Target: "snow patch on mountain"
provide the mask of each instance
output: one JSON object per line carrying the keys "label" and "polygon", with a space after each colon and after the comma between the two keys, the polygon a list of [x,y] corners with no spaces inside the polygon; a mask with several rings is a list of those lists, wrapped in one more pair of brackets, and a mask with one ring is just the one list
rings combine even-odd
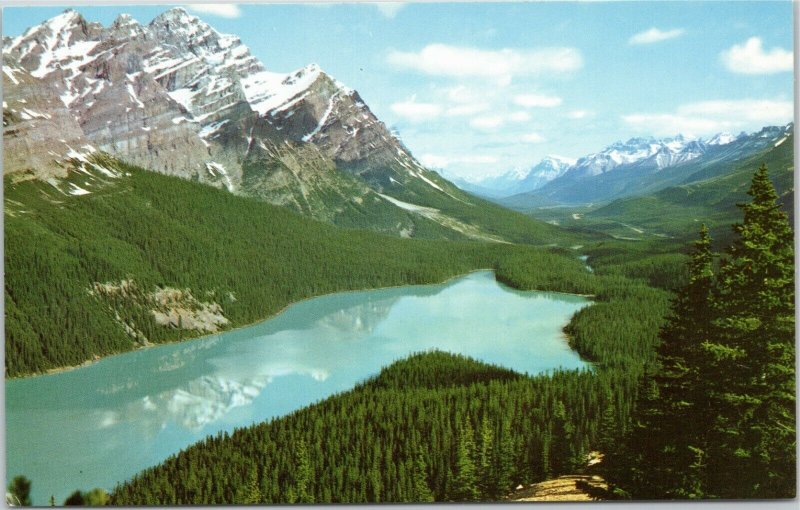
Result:
{"label": "snow patch on mountain", "polygon": [[265,71],[253,74],[243,79],[241,83],[248,102],[253,110],[263,116],[269,113],[276,113],[292,106],[292,100],[303,94],[319,77],[322,71],[315,63],[291,73],[284,74]]}

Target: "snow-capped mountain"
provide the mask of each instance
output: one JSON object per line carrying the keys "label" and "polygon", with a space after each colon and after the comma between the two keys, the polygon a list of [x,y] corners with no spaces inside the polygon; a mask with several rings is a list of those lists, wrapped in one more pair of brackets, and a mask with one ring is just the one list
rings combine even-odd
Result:
{"label": "snow-capped mountain", "polygon": [[[290,199],[273,194],[277,181],[301,181],[310,176],[297,175],[298,161],[292,161],[287,152],[294,148],[310,157],[330,161],[330,165],[385,193],[413,181],[415,187],[445,195],[446,182],[422,167],[402,144],[371,111],[356,91],[338,82],[314,64],[287,74],[269,71],[236,36],[222,34],[181,8],[172,8],[144,25],[127,15],[121,15],[108,27],[87,21],[77,12],[70,9],[13,39],[5,37],[3,53],[4,105],[5,173],[17,174],[15,178],[61,176],[70,154],[103,151],[149,169],[213,184],[236,192],[249,193],[244,182],[258,182],[257,194],[281,202]],[[265,160],[279,160],[262,179],[252,179],[255,167],[265,169]],[[325,173],[313,175],[314,180],[333,178]],[[367,191],[359,184],[361,195]]]}
{"label": "snow-capped mountain", "polygon": [[549,155],[544,158],[536,165],[529,170],[524,178],[519,183],[516,187],[510,190],[515,193],[520,193],[537,189],[549,182],[561,176],[572,167],[576,163],[576,159],[553,155]]}
{"label": "snow-capped mountain", "polygon": [[[688,161],[704,154],[708,143],[700,139],[687,140],[681,134],[671,138],[658,139],[652,138],[632,138],[625,142],[619,141],[608,146],[599,152],[590,154],[579,159],[572,168],[565,172],[573,176],[594,176],[608,172],[620,166],[629,165],[646,162],[651,163],[656,169],[661,169]],[[717,146],[732,142],[733,138],[726,138],[722,135],[718,135],[713,138]]]}
{"label": "snow-capped mountain", "polygon": [[770,126],[751,134],[743,133],[736,135],[720,133],[708,139],[688,139],[680,135],[666,139],[644,138],[633,138],[625,142],[616,142],[598,152],[579,158],[576,163],[536,190],[525,192],[503,199],[502,203],[511,207],[525,209],[535,205],[572,204],[594,203],[652,191],[680,183],[691,174],[722,161],[734,162],[766,148],[771,144],[781,143],[795,128],[791,122],[785,126]]}
{"label": "snow-capped mountain", "polygon": [[560,176],[569,168],[575,164],[576,160],[556,155],[548,155],[536,165],[527,169],[513,169],[499,175],[472,180],[467,180],[445,174],[444,176],[453,182],[462,189],[477,195],[489,198],[498,198],[534,190],[539,188],[548,182]]}

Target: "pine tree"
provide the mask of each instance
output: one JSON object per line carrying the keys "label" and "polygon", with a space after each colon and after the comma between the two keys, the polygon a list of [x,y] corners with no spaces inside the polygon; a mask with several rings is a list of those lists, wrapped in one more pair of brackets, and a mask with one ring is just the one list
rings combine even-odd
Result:
{"label": "pine tree", "polygon": [[778,197],[768,175],[766,166],[762,165],[755,174],[748,193],[753,200],[740,206],[744,213],[743,223],[733,226],[736,237],[720,270],[719,289],[714,298],[719,336],[705,347],[713,357],[717,379],[711,383],[711,400],[718,415],[713,427],[715,450],[709,456],[709,471],[713,476],[713,492],[720,497],[793,497],[795,493],[795,432],[794,267],[793,234],[787,218],[777,203]]}
{"label": "pine tree", "polygon": [[421,451],[417,450],[414,458],[412,467],[413,471],[411,502],[420,503],[434,502],[434,496],[430,489],[427,479],[427,468]]}
{"label": "pine tree", "polygon": [[496,483],[499,497],[508,493],[512,486],[513,481],[512,478],[514,471],[514,449],[509,420],[504,419],[501,425],[500,435],[498,443],[498,450],[496,466]]}
{"label": "pine tree", "polygon": [[494,433],[486,416],[484,415],[481,422],[480,433],[480,447],[478,453],[477,465],[479,476],[479,490],[483,499],[493,499],[497,497],[497,475],[494,462],[495,454]]}
{"label": "pine tree", "polygon": [[661,479],[652,481],[662,486],[666,497],[692,498],[703,497],[704,483],[702,473],[698,468],[698,458],[702,458],[707,439],[705,431],[711,411],[706,404],[702,379],[709,376],[703,345],[713,335],[711,298],[714,286],[713,257],[710,237],[706,226],[702,224],[699,237],[690,255],[688,284],[678,294],[673,306],[673,313],[661,331],[658,352],[659,365],[656,380],[659,389],[657,406],[663,411],[654,415],[646,432],[660,443],[659,459],[652,459],[661,469],[647,470]]}
{"label": "pine tree", "polygon": [[294,470],[294,482],[289,493],[291,497],[289,502],[306,503],[310,503],[314,501],[309,487],[312,480],[312,470],[308,452],[308,447],[305,440],[301,439],[296,442],[296,446],[294,459],[295,463]]}
{"label": "pine tree", "polygon": [[477,471],[474,459],[475,455],[475,443],[473,430],[468,420],[459,433],[458,444],[456,453],[455,474],[455,478],[452,490],[453,498],[457,501],[472,501],[478,499],[479,495],[477,475]]}
{"label": "pine tree", "polygon": [[259,486],[257,469],[251,469],[247,484],[242,486],[239,490],[235,499],[235,504],[250,505],[258,504],[262,502],[262,494]]}

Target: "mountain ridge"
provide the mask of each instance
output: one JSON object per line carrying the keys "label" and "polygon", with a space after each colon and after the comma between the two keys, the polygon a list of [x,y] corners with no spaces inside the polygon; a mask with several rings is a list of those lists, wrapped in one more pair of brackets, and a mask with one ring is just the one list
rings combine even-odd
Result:
{"label": "mountain ridge", "polygon": [[791,122],[782,126],[767,126],[753,133],[742,133],[735,136],[722,132],[706,140],[702,139],[688,140],[681,136],[658,140],[651,138],[633,138],[625,142],[616,142],[606,147],[603,151],[582,157],[561,175],[535,190],[499,199],[499,203],[518,210],[527,210],[541,206],[592,204],[657,191],[666,187],[679,184],[704,168],[711,167],[719,168],[716,164],[722,161],[734,163],[785,139],[793,133],[795,125]]}
{"label": "mountain ridge", "polygon": [[[158,15],[146,26],[128,15],[120,15],[107,27],[85,20],[76,10],[68,10],[13,38],[4,38],[3,75],[7,101],[4,106],[5,173],[15,181],[30,179],[64,179],[76,161],[100,151],[143,168],[200,182],[287,207],[320,220],[408,237],[421,235],[503,241],[539,239],[550,227],[475,199],[418,162],[404,144],[373,113],[360,95],[312,63],[290,73],[274,73],[256,58],[238,36],[223,34],[178,6]],[[496,224],[524,224],[506,232]],[[471,208],[493,210],[477,218]],[[496,220],[494,212],[506,218]]]}

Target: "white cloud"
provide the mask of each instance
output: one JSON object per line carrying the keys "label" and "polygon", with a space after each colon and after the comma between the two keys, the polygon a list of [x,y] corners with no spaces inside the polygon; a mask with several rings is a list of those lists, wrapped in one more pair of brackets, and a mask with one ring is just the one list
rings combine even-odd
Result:
{"label": "white cloud", "polygon": [[392,104],[390,108],[395,114],[412,122],[422,122],[434,119],[442,115],[443,109],[441,105],[433,103],[420,103],[416,102],[416,96],[412,96],[412,98],[408,100]]}
{"label": "white cloud", "polygon": [[520,138],[521,141],[527,143],[541,143],[547,140],[543,136],[538,133],[533,133],[523,134]]}
{"label": "white cloud", "polygon": [[768,51],[764,51],[763,42],[759,37],[751,37],[745,43],[734,46],[720,54],[720,58],[726,67],[732,72],[746,74],[770,74],[789,71],[793,71],[793,55],[791,50],[775,47]]}
{"label": "white cloud", "polygon": [[470,88],[464,85],[457,85],[457,86],[446,89],[446,94],[448,99],[453,102],[460,103],[473,103],[481,100],[485,98],[485,91],[479,91],[473,88]]}
{"label": "white cloud", "polygon": [[531,115],[527,112],[523,111],[519,111],[513,113],[509,115],[509,120],[513,122],[519,122],[517,123],[526,122],[531,119]]}
{"label": "white cloud", "polygon": [[574,119],[578,120],[590,117],[594,115],[594,113],[590,111],[586,110],[574,110],[566,114],[569,119]]}
{"label": "white cloud", "polygon": [[423,165],[430,168],[435,168],[442,169],[454,165],[464,164],[469,165],[487,165],[496,164],[499,160],[494,156],[477,154],[464,156],[452,157],[445,156],[434,154],[423,154],[419,158]]}
{"label": "white cloud", "polygon": [[428,75],[460,78],[475,77],[491,79],[502,85],[510,83],[514,76],[522,76],[572,72],[579,69],[584,65],[582,55],[577,49],[566,47],[554,47],[530,49],[512,49],[490,50],[441,44],[430,44],[418,52],[391,51],[388,56],[389,63],[398,68],[412,70]]}
{"label": "white cloud", "polygon": [[532,94],[521,94],[514,97],[514,103],[521,106],[529,108],[532,107],[542,107],[549,108],[556,107],[562,104],[562,98],[556,96],[552,96]]}
{"label": "white cloud", "polygon": [[402,2],[377,2],[372,4],[377,8],[379,12],[387,18],[394,18],[399,11],[404,8],[406,4]]}
{"label": "white cloud", "polygon": [[655,27],[649,29],[631,36],[628,43],[632,45],[650,44],[676,38],[684,34],[686,30],[682,29],[661,30]]}
{"label": "white cloud", "polygon": [[446,116],[469,116],[489,110],[490,106],[488,103],[473,103],[471,104],[461,104],[453,106],[446,111]]}
{"label": "white cloud", "polygon": [[439,168],[437,169],[445,168],[453,162],[448,158],[443,156],[432,154],[422,154],[419,158],[420,162],[426,167],[431,168]]}
{"label": "white cloud", "polygon": [[693,136],[710,135],[723,131],[733,131],[745,129],[757,129],[766,125],[784,124],[793,118],[793,101],[747,99],[749,100],[721,100],[690,103],[681,106],[673,113],[639,113],[622,116],[623,120],[630,125],[644,130],[651,134],[659,136],[680,133]]}
{"label": "white cloud", "polygon": [[195,12],[227,18],[236,18],[241,17],[242,13],[238,5],[229,3],[224,4],[218,3],[205,3],[199,4],[190,4],[186,5],[187,8]]}
{"label": "white cloud", "polygon": [[470,126],[476,129],[487,131],[491,131],[495,130],[500,127],[505,123],[505,119],[501,116],[497,115],[490,116],[485,116],[473,118],[470,122]]}

